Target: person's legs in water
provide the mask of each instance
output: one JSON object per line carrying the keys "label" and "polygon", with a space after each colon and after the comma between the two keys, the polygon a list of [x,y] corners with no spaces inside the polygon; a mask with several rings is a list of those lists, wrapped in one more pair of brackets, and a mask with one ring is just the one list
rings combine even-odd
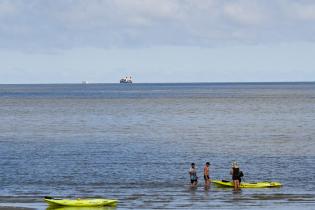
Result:
{"label": "person's legs in water", "polygon": [[198,183],[198,181],[196,179],[194,182],[194,187],[196,187]]}
{"label": "person's legs in water", "polygon": [[196,187],[198,183],[198,177],[196,176],[195,175],[193,183],[193,187]]}
{"label": "person's legs in water", "polygon": [[196,187],[197,185],[197,180],[191,180],[191,187]]}
{"label": "person's legs in water", "polygon": [[209,180],[208,182],[209,178],[207,175],[204,175],[205,187],[208,187],[209,185]]}
{"label": "person's legs in water", "polygon": [[195,187],[196,185],[196,180],[195,179],[191,179],[191,187]]}
{"label": "person's legs in water", "polygon": [[237,189],[237,185],[236,181],[238,180],[233,180],[234,191],[235,190]]}
{"label": "person's legs in water", "polygon": [[236,180],[233,180],[234,190],[239,190],[240,188],[240,184],[238,179],[234,179]]}

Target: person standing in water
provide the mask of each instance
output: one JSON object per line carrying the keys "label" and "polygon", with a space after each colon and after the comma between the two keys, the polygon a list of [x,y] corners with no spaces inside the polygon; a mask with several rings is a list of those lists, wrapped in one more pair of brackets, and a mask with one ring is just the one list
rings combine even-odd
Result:
{"label": "person standing in water", "polygon": [[232,167],[230,173],[232,176],[232,178],[234,186],[234,190],[238,190],[240,189],[240,185],[239,176],[240,171],[238,163],[235,160],[232,164]]}
{"label": "person standing in water", "polygon": [[205,187],[209,187],[209,186],[211,182],[209,173],[209,169],[210,163],[208,162],[206,162],[204,169],[204,173]]}
{"label": "person standing in water", "polygon": [[191,182],[191,187],[193,187],[197,186],[198,181],[197,172],[195,165],[195,163],[191,163],[191,167],[189,171],[190,178]]}

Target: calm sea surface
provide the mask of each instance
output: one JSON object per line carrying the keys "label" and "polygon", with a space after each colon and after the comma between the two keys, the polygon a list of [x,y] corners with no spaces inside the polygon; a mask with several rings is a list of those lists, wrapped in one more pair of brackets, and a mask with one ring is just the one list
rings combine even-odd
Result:
{"label": "calm sea surface", "polygon": [[[46,195],[62,197],[106,197],[119,199],[118,209],[233,209],[237,208],[248,209],[315,209],[315,83],[266,83],[222,84],[82,84],[32,85],[0,85],[0,205],[27,206],[43,209],[47,207],[42,201],[42,197]],[[208,190],[203,189],[202,171],[205,161],[211,161],[211,178],[216,179],[230,179],[229,171],[232,160],[237,160],[245,176],[245,181],[260,181],[269,180],[282,182],[284,186],[278,189],[244,189],[236,194],[230,189],[221,189],[213,186]],[[190,189],[188,171],[191,162],[196,162],[201,183],[196,190]]]}

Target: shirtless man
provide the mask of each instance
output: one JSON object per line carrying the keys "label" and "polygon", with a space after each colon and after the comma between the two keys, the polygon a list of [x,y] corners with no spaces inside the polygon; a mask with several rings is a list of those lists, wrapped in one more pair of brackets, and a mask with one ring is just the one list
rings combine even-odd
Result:
{"label": "shirtless man", "polygon": [[209,168],[210,164],[208,161],[205,165],[204,169],[204,173],[205,187],[209,187],[209,186],[211,182],[210,176],[209,173]]}

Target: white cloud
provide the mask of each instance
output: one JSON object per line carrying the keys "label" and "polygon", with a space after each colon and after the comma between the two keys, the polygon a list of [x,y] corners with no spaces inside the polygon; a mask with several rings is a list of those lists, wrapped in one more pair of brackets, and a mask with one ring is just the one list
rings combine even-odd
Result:
{"label": "white cloud", "polygon": [[172,0],[113,0],[114,4],[117,10],[130,16],[141,16],[149,18],[164,19],[170,19],[177,18],[180,12],[180,8],[181,6],[180,2]]}
{"label": "white cloud", "polygon": [[263,0],[127,0],[33,0],[25,1],[21,0],[11,1],[1,0],[0,5],[0,47],[16,49],[23,48],[46,48],[105,47],[163,46],[168,45],[185,46],[190,45],[203,46],[223,45],[233,43],[263,43],[285,41],[314,41],[314,29],[312,21],[315,20],[315,4],[306,1],[278,0],[271,1]]}
{"label": "white cloud", "polygon": [[231,20],[241,24],[250,25],[258,25],[264,23],[267,19],[267,18],[262,10],[262,5],[257,5],[255,1],[233,1],[232,3],[228,3],[224,5],[223,13],[226,16]]}
{"label": "white cloud", "polygon": [[[61,12],[61,15],[57,13],[59,19],[63,19],[69,24],[73,24],[75,25],[85,23],[94,24],[98,26],[102,26],[115,25],[123,27],[134,27],[149,26],[155,22],[175,20],[181,18],[181,10],[180,12],[181,5],[178,1],[166,0],[117,0],[103,1],[91,0],[89,1],[81,0],[76,2],[76,4]],[[90,25],[82,25],[89,27]]]}
{"label": "white cloud", "polygon": [[12,1],[0,1],[0,18],[3,17],[12,15],[17,13],[17,9],[15,5],[14,5]]}
{"label": "white cloud", "polygon": [[292,16],[301,20],[311,21],[315,21],[315,3],[307,4],[299,4],[295,3],[290,6],[290,12],[291,16]]}

